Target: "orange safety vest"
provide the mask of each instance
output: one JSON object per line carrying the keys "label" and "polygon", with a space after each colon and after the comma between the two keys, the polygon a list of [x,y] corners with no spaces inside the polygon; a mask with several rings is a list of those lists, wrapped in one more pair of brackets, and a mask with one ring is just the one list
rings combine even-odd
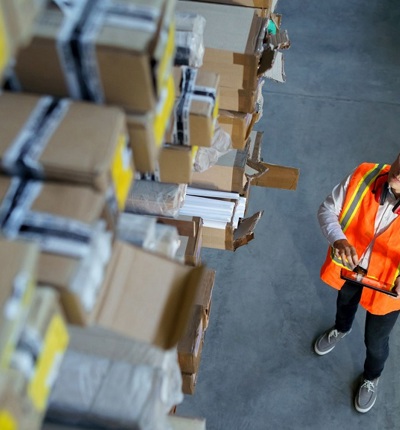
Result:
{"label": "orange safety vest", "polygon": [[[389,171],[390,165],[362,163],[354,172],[350,180],[339,219],[340,225],[348,240],[356,249],[358,257],[363,253],[374,237],[375,219],[379,206],[376,196],[372,191],[382,186],[385,179],[377,176]],[[384,232],[377,236],[373,245],[368,270],[368,275],[385,282],[393,284],[400,271],[400,215],[392,222]],[[384,315],[396,310],[400,310],[400,300],[368,288],[363,288],[360,304],[367,310],[373,314]],[[329,285],[340,290],[344,283],[340,276],[340,269],[344,267],[340,259],[336,258],[333,251],[333,247],[330,247],[320,273],[322,280]]]}

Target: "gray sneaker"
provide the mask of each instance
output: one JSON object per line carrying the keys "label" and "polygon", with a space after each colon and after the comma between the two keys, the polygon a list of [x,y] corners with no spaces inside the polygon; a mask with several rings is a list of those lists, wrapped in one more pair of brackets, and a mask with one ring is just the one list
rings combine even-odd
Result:
{"label": "gray sneaker", "polygon": [[341,332],[336,329],[332,327],[319,336],[315,342],[314,347],[314,351],[319,355],[324,355],[328,353],[333,350],[337,343],[344,337],[351,332],[351,328],[348,332]]}
{"label": "gray sneaker", "polygon": [[354,402],[356,410],[361,413],[365,413],[369,411],[374,405],[377,398],[377,389],[379,378],[371,380],[363,379],[360,385],[357,393],[355,397],[355,401]]}

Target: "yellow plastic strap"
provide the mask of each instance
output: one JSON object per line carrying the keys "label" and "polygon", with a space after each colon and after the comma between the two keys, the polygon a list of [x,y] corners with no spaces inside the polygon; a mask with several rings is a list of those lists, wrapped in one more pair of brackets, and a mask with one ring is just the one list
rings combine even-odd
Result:
{"label": "yellow plastic strap", "polygon": [[10,54],[7,35],[6,30],[4,17],[3,12],[0,5],[0,76],[8,62]]}
{"label": "yellow plastic strap", "polygon": [[170,73],[166,86],[163,90],[163,94],[161,95],[160,106],[158,106],[156,110],[156,114],[154,120],[154,133],[156,146],[160,147],[163,142],[164,135],[171,116],[175,101],[175,87],[173,77]]}
{"label": "yellow plastic strap", "polygon": [[0,429],[3,430],[18,430],[18,426],[14,418],[10,413],[9,411],[5,410],[0,410]]}
{"label": "yellow plastic strap", "polygon": [[166,81],[169,77],[170,73],[169,66],[172,65],[172,61],[175,50],[175,22],[173,21],[169,28],[166,45],[163,57],[160,61],[159,66],[157,72],[157,87],[158,89],[162,88]]}
{"label": "yellow plastic strap", "polygon": [[128,147],[127,142],[127,136],[121,133],[119,137],[117,146],[112,165],[112,175],[116,197],[119,210],[123,210],[134,175],[131,159],[132,156],[131,151]]}
{"label": "yellow plastic strap", "polygon": [[53,381],[56,376],[61,359],[68,344],[69,336],[65,323],[60,315],[55,315],[52,319],[50,323],[45,336],[43,348],[36,365],[36,370],[33,377],[30,382],[28,388],[28,394],[37,410],[41,411],[45,410],[50,389]]}

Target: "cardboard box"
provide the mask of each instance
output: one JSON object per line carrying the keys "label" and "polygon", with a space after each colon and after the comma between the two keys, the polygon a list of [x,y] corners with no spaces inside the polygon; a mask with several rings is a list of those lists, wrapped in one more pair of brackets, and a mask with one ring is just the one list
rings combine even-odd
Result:
{"label": "cardboard box", "polygon": [[[243,191],[244,196],[248,197],[252,186],[258,186],[291,190],[296,190],[300,172],[298,168],[277,165],[263,162],[260,158],[261,152],[262,132],[251,131],[247,144],[248,158],[246,163],[245,174],[247,181]],[[234,251],[239,247],[245,245],[254,238],[254,230],[264,211],[259,211],[248,217],[240,219],[236,229],[231,222],[226,224],[225,229],[221,229],[203,226],[203,247],[222,249]]]}
{"label": "cardboard box", "polygon": [[[202,69],[216,73],[220,75],[220,86],[225,87],[250,91],[256,90],[259,76],[268,68],[267,64],[259,67],[263,54],[263,44],[268,20],[259,16],[254,9],[245,7],[188,1],[178,1],[177,6],[178,11],[198,13],[206,18],[206,25],[204,33],[204,41],[205,51]],[[221,103],[221,108],[235,110],[228,107],[223,107]]]}
{"label": "cardboard box", "polygon": [[236,229],[233,227],[231,223],[227,223],[225,229],[219,229],[208,227],[203,227],[203,247],[229,250],[234,251],[241,246],[245,245],[253,239],[254,239],[254,230],[264,211],[260,211],[247,218],[243,218]]}
{"label": "cardboard box", "polygon": [[259,100],[262,100],[262,88],[264,84],[264,78],[260,78],[258,81],[258,86],[256,90],[249,90],[239,89],[227,87],[220,87],[220,105],[221,109],[229,110],[238,112],[254,114],[259,109],[258,104]]}
{"label": "cardboard box", "polygon": [[98,106],[91,103],[73,102],[67,99],[58,100],[48,97],[39,97],[31,95],[6,92],[0,95],[0,116],[1,120],[0,135],[0,156],[2,163],[2,172],[86,185],[98,190],[112,194],[119,208],[123,209],[133,176],[132,158],[126,137],[125,116],[121,110],[115,107]]}
{"label": "cardboard box", "polygon": [[215,165],[212,166],[203,172],[192,172],[192,178],[191,185],[195,187],[207,189],[219,190],[223,191],[243,193],[247,182],[247,179],[245,175],[245,168],[248,154],[246,150],[240,150],[232,149],[227,153],[219,157]]}
{"label": "cardboard box", "polygon": [[[105,8],[98,2],[81,1],[74,9],[72,13],[64,13],[51,3],[37,21],[31,43],[19,52],[16,60],[15,71],[24,91],[88,100],[121,106],[128,110],[143,112],[155,108],[162,86],[171,72],[174,49],[174,16],[173,9],[174,1],[158,0],[138,0],[134,3],[125,0]],[[78,28],[78,49],[74,49],[73,38]]]}
{"label": "cardboard box", "polygon": [[[82,324],[85,322],[86,308],[93,307],[97,292],[100,287],[102,273],[108,260],[111,247],[112,234],[101,219],[106,198],[105,193],[101,194],[90,188],[58,183],[31,181],[22,181],[18,178],[0,177],[0,201],[4,211],[1,221],[2,233],[9,237],[16,237],[28,241],[37,243],[41,251],[37,263],[37,278],[40,283],[57,289],[60,293],[61,302],[69,321]],[[6,206],[9,201],[14,202],[14,206]],[[82,285],[82,276],[85,281]]]}
{"label": "cardboard box", "polygon": [[201,306],[195,304],[192,309],[192,314],[186,331],[182,338],[179,341],[177,346],[178,354],[178,361],[182,372],[187,373],[197,373],[199,368],[202,349],[204,341],[204,331],[202,315],[203,314]]}
{"label": "cardboard box", "polygon": [[[24,328],[19,339],[19,343],[13,358],[13,367],[20,371],[24,376],[24,391],[37,412],[43,415],[46,409],[49,394],[58,372],[58,368],[68,343],[68,334],[66,325],[58,303],[58,294],[50,288],[38,288],[35,293]],[[30,357],[31,361],[23,360]],[[30,364],[29,369],[26,363]]]}
{"label": "cardboard box", "polygon": [[193,395],[195,392],[195,390],[197,382],[198,374],[196,374],[182,373],[182,392],[185,394],[189,395]]}
{"label": "cardboard box", "polygon": [[[177,252],[177,255],[182,255],[182,259],[186,265],[199,266],[201,262],[202,233],[203,223],[201,217],[189,217],[185,220],[183,219],[179,219],[159,217],[158,222],[176,227],[181,240],[181,245]],[[204,275],[202,281],[199,287],[199,291],[202,290],[203,281]],[[204,273],[208,273],[207,268]]]}
{"label": "cardboard box", "polygon": [[16,50],[21,46],[25,46],[30,42],[32,34],[35,19],[36,19],[45,6],[46,0],[37,0],[33,1],[29,0],[15,0],[11,2],[6,0],[0,0],[0,9],[2,9],[9,27],[13,29],[12,34],[16,46]]}
{"label": "cardboard box", "polygon": [[228,133],[231,137],[232,141],[232,148],[237,149],[244,149],[246,142],[254,124],[256,118],[254,114],[238,112],[220,109],[219,111],[218,122],[222,129]]}
{"label": "cardboard box", "polygon": [[143,173],[156,171],[157,160],[164,140],[165,133],[170,123],[170,119],[175,101],[175,88],[172,74],[163,88],[157,105],[154,109],[143,114],[136,114],[131,112],[127,112],[127,127],[134,160],[135,170]]}
{"label": "cardboard box", "polygon": [[190,267],[160,256],[147,252],[128,244],[115,241],[112,258],[108,266],[104,282],[103,294],[90,318],[90,323],[105,328],[120,334],[153,344],[161,348],[168,349],[176,345],[181,338],[186,329],[193,303],[203,271],[202,267]]}
{"label": "cardboard box", "polygon": [[219,106],[219,78],[218,74],[188,67],[174,67],[173,72],[175,85],[176,99],[169,129],[166,138],[166,142],[177,145],[204,146],[211,147],[213,138]]}
{"label": "cardboard box", "polygon": [[28,243],[21,241],[11,241],[4,238],[0,238],[0,260],[2,263],[1,278],[0,301],[0,371],[9,368],[12,356],[32,302],[37,279],[37,268],[39,253],[38,247],[34,244]]}
{"label": "cardboard box", "polygon": [[158,161],[158,173],[160,182],[183,184],[187,184],[192,181],[193,173],[193,164],[195,149],[192,147],[173,145],[164,145],[161,150]]}
{"label": "cardboard box", "polygon": [[7,10],[9,7],[11,2],[7,2],[6,0],[1,0],[0,3],[0,82],[3,82],[4,75],[12,57],[13,59],[18,48],[18,34],[16,28],[11,26],[12,24],[8,16]]}
{"label": "cardboard box", "polygon": [[195,305],[199,305],[202,312],[203,329],[205,330],[208,328],[210,316],[212,300],[212,294],[214,286],[215,280],[216,271],[212,269],[206,269],[201,280],[201,283],[198,289],[198,292],[195,299]]}

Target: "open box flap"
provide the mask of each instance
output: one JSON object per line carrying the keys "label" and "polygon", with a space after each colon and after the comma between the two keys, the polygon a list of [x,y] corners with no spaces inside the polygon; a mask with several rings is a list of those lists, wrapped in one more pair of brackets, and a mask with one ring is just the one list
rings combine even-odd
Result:
{"label": "open box flap", "polygon": [[191,311],[204,270],[202,266],[195,267],[187,266],[170,259],[154,254],[132,245],[117,240],[114,245],[113,255],[105,276],[104,285],[106,292],[92,316],[92,323],[120,334],[155,345],[163,349],[169,349],[175,346],[185,332]]}
{"label": "open box flap", "polygon": [[239,223],[238,228],[234,232],[233,239],[233,249],[235,250],[239,247],[246,244],[254,238],[254,231],[257,224],[263,214],[263,211],[259,211],[250,217],[242,219]]}
{"label": "open box flap", "polygon": [[298,182],[300,171],[298,168],[284,166],[267,163],[261,161],[259,162],[254,162],[249,159],[248,164],[255,166],[259,169],[264,168],[265,171],[251,178],[251,185],[266,187],[283,189],[292,190],[296,190]]}

